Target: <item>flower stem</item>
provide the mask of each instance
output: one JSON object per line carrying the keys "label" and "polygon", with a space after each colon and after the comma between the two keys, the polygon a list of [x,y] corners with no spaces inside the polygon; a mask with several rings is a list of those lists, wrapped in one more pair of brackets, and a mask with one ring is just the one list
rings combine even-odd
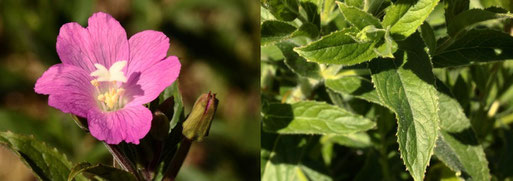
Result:
{"label": "flower stem", "polygon": [[179,148],[172,159],[170,164],[164,175],[163,181],[174,181],[178,173],[178,172],[182,165],[189,151],[192,141],[185,137],[182,140]]}
{"label": "flower stem", "polygon": [[[127,159],[127,158],[124,154],[120,152],[119,148],[115,145],[112,145],[105,143],[104,144],[108,150],[113,156],[115,162],[113,162],[113,165],[116,166],[119,165],[122,169],[131,173],[135,175],[138,179],[139,180],[143,180],[135,168],[131,161]],[[117,165],[116,164],[117,161]]]}

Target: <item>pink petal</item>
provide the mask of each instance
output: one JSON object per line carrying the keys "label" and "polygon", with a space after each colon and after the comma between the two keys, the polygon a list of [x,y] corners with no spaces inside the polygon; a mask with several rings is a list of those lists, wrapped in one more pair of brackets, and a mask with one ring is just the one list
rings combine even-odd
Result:
{"label": "pink petal", "polygon": [[96,59],[91,51],[91,45],[89,32],[87,30],[77,23],[68,23],[61,26],[59,34],[57,38],[56,49],[59,56],[61,60],[64,64],[68,64],[77,66],[82,68],[88,72],[90,72],[95,69],[93,64],[96,63]]}
{"label": "pink petal", "polygon": [[123,60],[128,60],[129,56],[129,50],[127,37],[124,28],[120,25],[118,21],[108,14],[101,12],[99,12],[92,15],[88,20],[88,25],[87,29],[90,35],[91,47],[91,51],[94,57],[98,63],[103,65],[108,68],[115,62]]}
{"label": "pink petal", "polygon": [[143,71],[148,68],[165,58],[170,45],[168,37],[161,32],[151,30],[147,30],[138,33],[134,35],[129,39],[130,53],[130,59],[128,63],[128,73],[139,71],[139,72]]}
{"label": "pink petal", "polygon": [[49,100],[49,105],[58,109],[66,113],[71,113],[83,117],[85,117],[90,109],[97,106],[96,102],[93,97],[94,89],[90,82],[91,78],[82,68],[66,64],[56,64],[49,68],[37,81],[34,88],[36,93],[50,95]]}
{"label": "pink petal", "polygon": [[98,109],[91,109],[87,117],[89,129],[92,135],[98,139],[109,144],[118,144],[122,141],[129,143],[139,144],[139,140],[143,138],[149,131],[151,126],[152,114],[150,110],[140,104],[135,106],[125,106],[125,108],[111,112],[103,112]]}
{"label": "pink petal", "polygon": [[130,75],[127,82],[124,86],[126,90],[126,94],[135,98],[127,105],[139,105],[147,103],[153,100],[158,97],[161,92],[167,87],[171,85],[177,78],[179,74],[181,66],[180,62],[176,56],[171,56],[167,58],[150,67],[142,72],[135,72]]}

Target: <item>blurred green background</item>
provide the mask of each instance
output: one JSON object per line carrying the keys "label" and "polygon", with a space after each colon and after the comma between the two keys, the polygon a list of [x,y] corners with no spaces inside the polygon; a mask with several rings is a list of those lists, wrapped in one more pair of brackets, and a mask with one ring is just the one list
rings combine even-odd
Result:
{"label": "blurred green background", "polygon": [[[260,146],[259,119],[259,2],[255,0],[80,0],[76,1],[64,0],[0,0],[0,131],[10,131],[21,134],[32,135],[65,153],[70,160],[75,163],[83,161],[111,164],[112,160],[108,152],[101,143],[78,128],[69,115],[46,105],[48,96],[35,94],[33,90],[34,83],[49,66],[60,62],[55,49],[56,38],[61,25],[68,22],[77,22],[87,27],[87,18],[95,12],[102,11],[110,14],[117,19],[126,30],[129,37],[142,30],[151,29],[164,32],[171,39],[171,45],[168,55],[175,55],[179,57],[182,64],[179,81],[185,105],[185,112],[188,113],[197,96],[210,90],[216,93],[220,104],[209,135],[206,140],[200,143],[194,143],[183,167],[178,176],[178,180],[224,180],[259,180],[259,152]],[[30,171],[11,153],[0,146],[0,180],[35,180]]]}

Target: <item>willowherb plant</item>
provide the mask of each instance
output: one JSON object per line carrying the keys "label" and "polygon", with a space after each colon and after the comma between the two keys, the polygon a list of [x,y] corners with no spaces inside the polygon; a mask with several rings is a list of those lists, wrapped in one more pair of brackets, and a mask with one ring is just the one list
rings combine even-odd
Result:
{"label": "willowherb plant", "polygon": [[213,93],[203,94],[196,102],[189,116],[185,116],[183,104],[176,80],[179,75],[181,64],[176,56],[167,56],[169,45],[169,38],[161,32],[150,30],[139,32],[128,39],[125,31],[118,21],[108,14],[100,12],[90,16],[86,29],[74,22],[65,24],[61,27],[57,40],[57,52],[62,63],[51,66],[37,81],[34,89],[36,93],[49,95],[49,105],[66,113],[71,113],[77,125],[105,144],[114,159],[112,166],[83,162],[73,165],[63,154],[33,138],[8,132],[0,132],[0,144],[14,151],[33,171],[40,180],[86,180],[91,179],[118,180],[174,180],[186,156],[193,141],[200,141],[208,134],[212,120],[216,111],[218,101]]}
{"label": "willowherb plant", "polygon": [[509,129],[512,116],[513,64],[505,60],[513,59],[513,48],[511,2],[503,1],[429,0],[343,0],[261,0],[261,46],[262,131],[262,180],[437,180],[444,179],[487,180],[496,179],[501,180],[512,177],[510,144],[512,133]]}

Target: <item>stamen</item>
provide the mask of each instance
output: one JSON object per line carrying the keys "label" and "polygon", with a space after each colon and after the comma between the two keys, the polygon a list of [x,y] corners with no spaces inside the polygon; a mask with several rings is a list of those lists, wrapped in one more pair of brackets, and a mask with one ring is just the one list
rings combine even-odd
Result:
{"label": "stamen", "polygon": [[[94,64],[97,70],[91,73],[90,75],[96,78],[90,82],[95,87],[98,94],[97,98],[98,102],[104,111],[111,111],[116,110],[123,107],[124,103],[122,99],[125,89],[119,87],[119,82],[126,82],[127,80],[122,70],[126,65],[128,61],[118,61],[113,64],[109,69],[100,64]],[[100,83],[102,85],[100,88]]]}
{"label": "stamen", "polygon": [[95,79],[91,81],[91,84],[95,87],[99,87],[99,83],[97,79]]}
{"label": "stamen", "polygon": [[101,102],[104,102],[105,100],[105,96],[103,94],[99,94],[101,95],[98,95],[97,100]]}

